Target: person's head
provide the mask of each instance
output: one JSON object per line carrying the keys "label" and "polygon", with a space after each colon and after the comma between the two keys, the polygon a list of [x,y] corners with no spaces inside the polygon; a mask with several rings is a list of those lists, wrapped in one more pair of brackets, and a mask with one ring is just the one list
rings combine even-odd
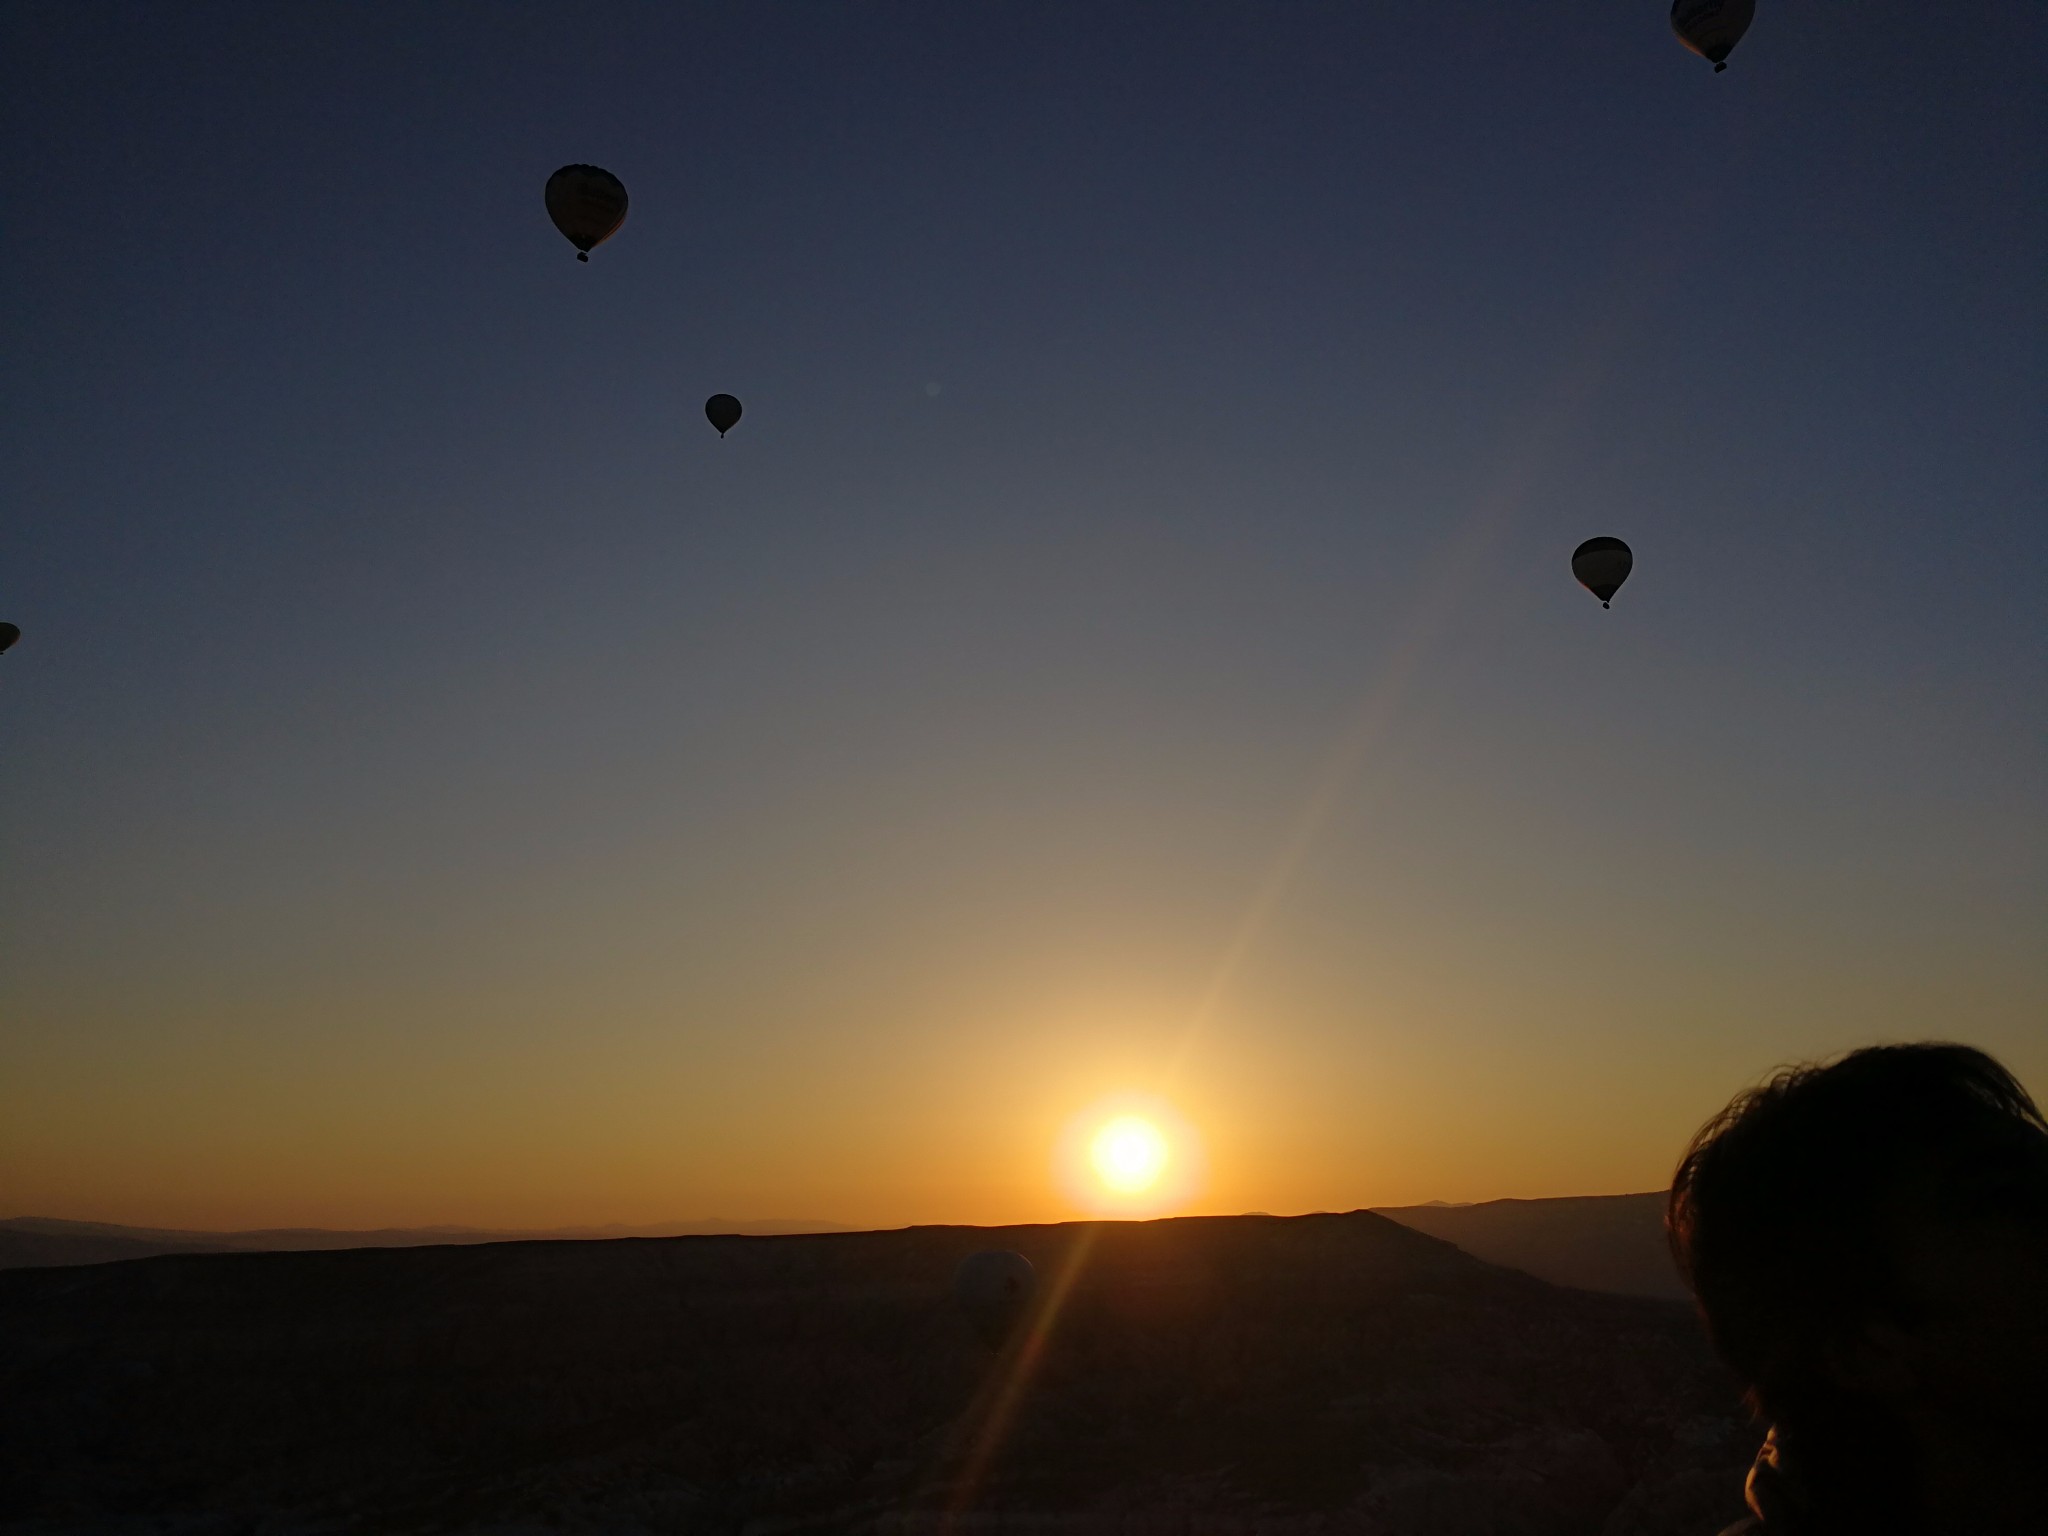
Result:
{"label": "person's head", "polygon": [[1830,1064],[1795,1067],[1737,1098],[1695,1135],[1675,1174],[1666,1212],[1672,1248],[1721,1353],[1742,1378],[1759,1413],[1791,1432],[1819,1437],[1881,1420],[1917,1437],[1928,1423],[1996,1445],[2039,1446],[2048,1384],[2048,1123],[2022,1086],[1991,1057],[1965,1046],[1933,1043],[1872,1047]]}

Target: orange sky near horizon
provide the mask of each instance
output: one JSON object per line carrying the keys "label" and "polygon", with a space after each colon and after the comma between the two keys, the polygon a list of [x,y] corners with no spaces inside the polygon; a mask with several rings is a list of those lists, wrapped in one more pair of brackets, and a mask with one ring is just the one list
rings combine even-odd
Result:
{"label": "orange sky near horizon", "polygon": [[[369,1032],[338,1010],[281,1042],[217,1017],[114,1060],[101,1053],[10,1052],[0,1102],[4,1213],[183,1227],[638,1224],[709,1216],[816,1219],[862,1226],[1062,1220],[1092,1213],[1059,1167],[1061,1140],[1077,1116],[1137,1097],[1177,1111],[1199,1139],[1203,1178],[1158,1214],[1306,1210],[1659,1189],[1689,1131],[1767,1063],[1915,1033],[1913,999],[1894,999],[1876,1027],[1799,1030],[1798,1005],[1750,1015],[1749,1026],[1677,1051],[1634,1027],[1629,1007],[1588,1010],[1566,995],[1529,1009],[1519,1040],[1474,1023],[1473,981],[1445,977],[1438,997],[1387,996],[1378,1020],[1359,1018],[1343,996],[1294,996],[1286,1050],[1262,1041],[1262,1019],[1228,1009],[1199,1060],[1161,1092],[1159,1064],[1175,1042],[1164,1008],[1127,993],[1093,1006],[1051,998],[959,1025],[964,1002],[926,991],[922,1016],[896,1013],[894,1031],[757,1026],[749,1044],[710,1040],[624,1010],[567,1038],[542,1011],[480,1003],[425,1051],[397,1019]],[[2030,1085],[2042,1081],[2039,1042],[1989,1040]]]}

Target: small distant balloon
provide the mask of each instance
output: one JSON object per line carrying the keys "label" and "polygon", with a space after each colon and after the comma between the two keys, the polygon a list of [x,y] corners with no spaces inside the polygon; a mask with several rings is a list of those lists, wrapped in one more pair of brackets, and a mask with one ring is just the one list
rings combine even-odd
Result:
{"label": "small distant balloon", "polygon": [[1601,536],[1585,540],[1573,553],[1571,564],[1573,574],[1580,584],[1602,601],[1603,608],[1610,607],[1610,599],[1626,580],[1632,570],[1632,553],[1628,545],[1617,537]]}
{"label": "small distant balloon", "polygon": [[707,419],[718,431],[721,438],[740,420],[743,413],[741,402],[730,394],[720,393],[712,396],[706,401],[704,409]]}
{"label": "small distant balloon", "polygon": [[993,1348],[1001,1346],[1026,1310],[1035,1288],[1035,1271],[1027,1258],[1015,1251],[989,1250],[969,1255],[956,1269],[953,1285],[954,1300],[980,1337]]}
{"label": "small distant balloon", "polygon": [[1755,0],[1674,0],[1670,15],[1672,28],[1686,48],[1714,64],[1716,73],[1726,70],[1726,60],[1748,29],[1754,17]]}
{"label": "small distant balloon", "polygon": [[0,622],[0,654],[11,648],[19,639],[21,632],[19,628],[12,623]]}
{"label": "small distant balloon", "polygon": [[579,261],[588,261],[588,252],[612,236],[625,221],[629,199],[622,182],[608,171],[589,165],[567,165],[554,172],[545,187],[545,206],[554,225],[577,249]]}

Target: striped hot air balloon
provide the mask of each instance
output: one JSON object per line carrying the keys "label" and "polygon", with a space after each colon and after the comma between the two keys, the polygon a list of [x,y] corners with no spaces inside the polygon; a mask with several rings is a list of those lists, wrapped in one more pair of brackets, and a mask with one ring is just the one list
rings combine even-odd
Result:
{"label": "striped hot air balloon", "polygon": [[1579,583],[1601,600],[1604,609],[1610,605],[1610,599],[1626,580],[1632,568],[1632,553],[1625,541],[1609,536],[1599,536],[1585,541],[1574,551],[1571,562],[1572,573]]}
{"label": "striped hot air balloon", "polygon": [[578,164],[561,167],[549,178],[544,192],[547,212],[558,230],[576,247],[579,261],[588,261],[588,252],[612,236],[625,220],[629,197],[619,178],[598,167]]}
{"label": "striped hot air balloon", "polygon": [[1672,28],[1685,47],[1714,64],[1715,72],[1725,71],[1727,58],[1746,32],[1754,17],[1755,0],[1674,0],[1670,15]]}

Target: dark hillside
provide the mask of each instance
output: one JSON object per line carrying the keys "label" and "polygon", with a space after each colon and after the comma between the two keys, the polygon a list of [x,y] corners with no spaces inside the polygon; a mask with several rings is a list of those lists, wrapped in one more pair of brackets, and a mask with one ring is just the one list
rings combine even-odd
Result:
{"label": "dark hillside", "polygon": [[0,1222],[0,1270],[105,1263],[172,1253],[198,1253],[227,1251],[228,1243],[206,1241],[198,1234],[167,1234],[152,1231],[30,1218]]}
{"label": "dark hillside", "polygon": [[521,1241],[724,1234],[810,1233],[848,1230],[837,1223],[800,1220],[738,1221],[716,1218],[639,1227],[583,1227],[548,1230],[492,1230],[449,1226],[352,1230],[303,1228],[208,1231],[146,1228],[48,1218],[22,1217],[0,1219],[0,1269],[100,1263],[171,1253],[293,1251],[426,1246]]}
{"label": "dark hillside", "polygon": [[[950,1511],[975,1513],[970,1529],[1104,1532],[1706,1533],[1736,1514],[1752,1441],[1683,1309],[1654,1301],[1559,1290],[1366,1213],[1295,1218],[1202,1218],[1147,1223],[164,1257],[117,1265],[0,1273],[0,1531],[64,1531],[940,1531]],[[1038,1350],[1021,1338],[993,1353],[952,1313],[945,1293],[956,1260],[989,1245],[1021,1248],[1039,1269],[1041,1300],[1073,1281]]]}
{"label": "dark hillside", "polygon": [[1492,1201],[1469,1205],[1377,1208],[1380,1213],[1415,1229],[1446,1240],[1487,1261],[1521,1269],[1553,1283],[1627,1294],[1690,1299],[1672,1263],[1663,1228],[1663,1192],[1624,1195]]}

